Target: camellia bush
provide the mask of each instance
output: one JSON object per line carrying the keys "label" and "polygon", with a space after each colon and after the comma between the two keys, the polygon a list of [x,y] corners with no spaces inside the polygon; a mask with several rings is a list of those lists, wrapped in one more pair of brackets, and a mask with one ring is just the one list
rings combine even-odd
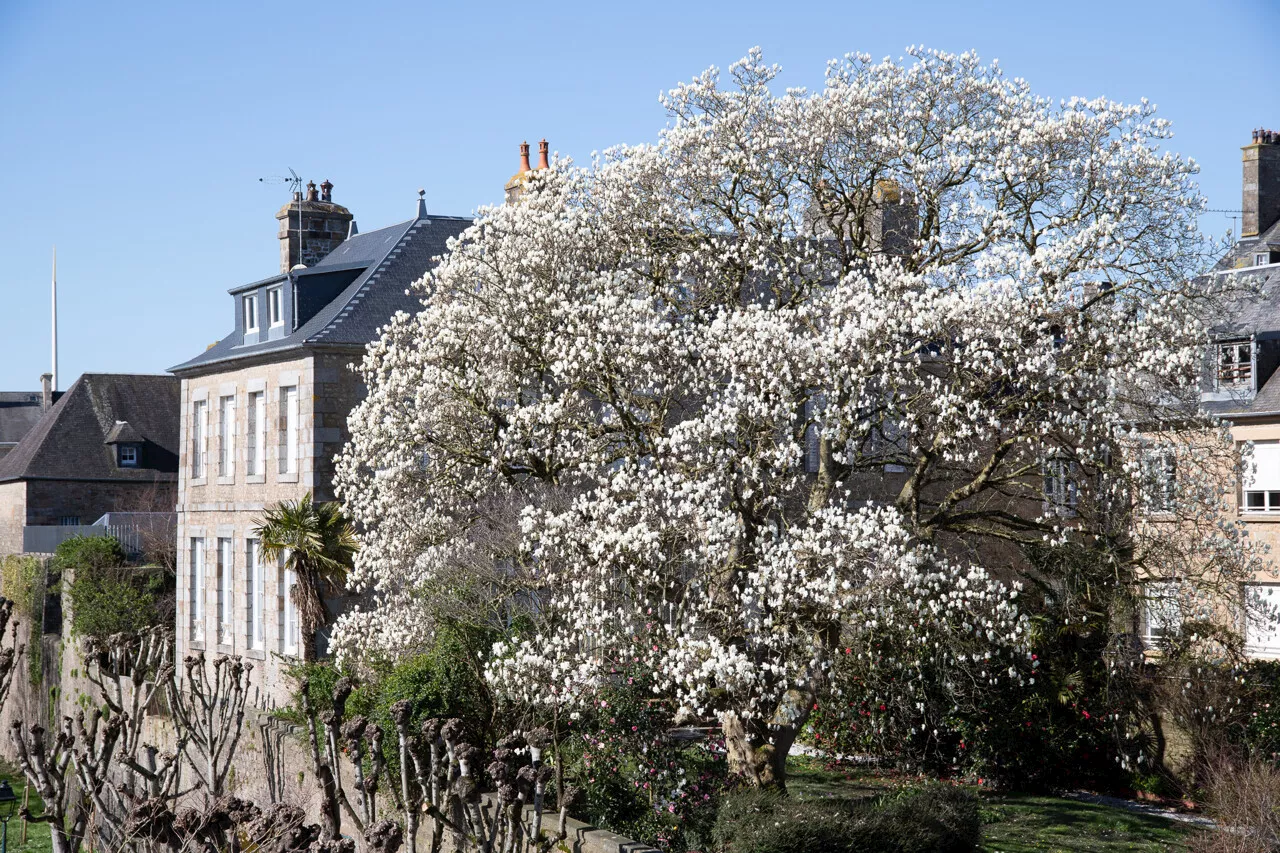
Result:
{"label": "camellia bush", "polygon": [[[652,692],[687,717],[719,721],[731,772],[757,785],[784,784],[786,755],[814,709],[849,692],[833,668],[843,658],[875,671],[900,702],[962,677],[990,686],[1034,676],[1021,596],[1050,594],[1059,581],[1027,563],[1024,545],[1073,543],[1134,587],[1147,573],[1176,570],[1182,594],[1200,601],[1237,586],[1255,559],[1235,526],[1221,522],[1227,479],[1238,464],[1226,430],[1197,410],[1206,325],[1232,282],[1195,278],[1214,251],[1195,229],[1202,206],[1191,161],[1161,151],[1171,132],[1150,106],[1095,100],[1048,101],[976,57],[913,49],[904,63],[853,55],[830,64],[821,91],[771,90],[777,71],[756,51],[730,69],[728,86],[714,68],[664,97],[671,120],[655,144],[611,149],[584,168],[562,160],[528,178],[517,202],[486,209],[419,286],[424,310],[396,317],[359,367],[370,394],[350,417],[352,438],[339,463],[339,490],[364,540],[351,580],[374,601],[336,624],[334,647],[351,662],[372,650],[395,657],[427,647],[441,608],[502,629],[485,671],[496,696],[557,711],[587,710],[620,670],[653,672]],[[1157,488],[1163,527],[1135,523]]]}

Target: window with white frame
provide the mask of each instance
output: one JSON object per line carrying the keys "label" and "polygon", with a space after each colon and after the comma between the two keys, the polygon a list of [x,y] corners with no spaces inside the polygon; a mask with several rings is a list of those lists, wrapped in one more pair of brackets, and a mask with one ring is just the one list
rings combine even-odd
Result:
{"label": "window with white frame", "polygon": [[1261,253],[1255,253],[1254,258],[1254,265],[1259,266],[1268,265],[1270,262],[1270,252],[1263,252]]}
{"label": "window with white frame", "polygon": [[1175,636],[1181,628],[1183,620],[1183,612],[1180,594],[1180,583],[1170,580],[1163,581],[1150,581],[1142,585],[1143,600],[1142,605],[1142,622],[1143,636],[1148,646],[1157,646],[1163,641]]}
{"label": "window with white frame", "polygon": [[134,444],[122,444],[118,446],[118,467],[137,467],[139,463],[138,445]]}
{"label": "window with white frame", "polygon": [[1043,491],[1045,512],[1062,515],[1074,515],[1079,501],[1078,468],[1072,460],[1061,457],[1051,457],[1043,464]]}
{"label": "window with white frame", "polygon": [[1254,442],[1252,459],[1245,462],[1242,479],[1243,501],[1241,505],[1242,512],[1273,512],[1280,511],[1280,441]]}
{"label": "window with white frame", "polygon": [[202,641],[204,637],[204,601],[205,559],[204,538],[194,537],[190,539],[189,572],[189,622],[190,640],[195,641]]}
{"label": "window with white frame", "polygon": [[1141,460],[1141,469],[1140,496],[1142,509],[1148,513],[1167,513],[1173,511],[1176,485],[1176,456],[1172,447],[1158,447],[1145,450]]}
{"label": "window with white frame", "polygon": [[250,476],[262,475],[265,471],[266,422],[265,403],[265,394],[262,390],[248,394],[247,423],[246,472]]}
{"label": "window with white frame", "polygon": [[205,476],[206,468],[207,439],[206,435],[207,423],[207,400],[197,400],[193,405],[191,432],[191,455],[192,465],[191,470],[193,479],[200,479]]}
{"label": "window with white frame", "polygon": [[1235,388],[1252,387],[1253,348],[1251,340],[1247,339],[1220,342],[1217,346],[1218,352],[1218,361],[1217,378],[1219,387]]}
{"label": "window with white frame", "polygon": [[256,332],[258,328],[257,295],[248,295],[243,298],[244,314],[244,327],[246,332]]}
{"label": "window with white frame", "polygon": [[218,582],[217,595],[218,617],[218,643],[223,644],[232,644],[234,617],[232,594],[233,586],[233,544],[230,538],[218,538],[217,543],[217,572]]}
{"label": "window with white frame", "polygon": [[293,588],[297,581],[296,573],[287,567],[288,555],[287,551],[281,555],[278,564],[278,582],[279,597],[278,614],[281,650],[283,654],[297,655],[299,650],[299,637],[300,631],[298,611],[293,596]]}
{"label": "window with white frame", "polygon": [[282,287],[274,287],[267,290],[267,300],[270,326],[275,327],[283,324],[282,300]]}
{"label": "window with white frame", "polygon": [[218,460],[218,476],[223,477],[234,476],[235,395],[227,395],[219,398],[218,427],[219,455]]}
{"label": "window with white frame", "polygon": [[278,420],[279,438],[278,471],[282,474],[292,474],[298,472],[298,389],[296,385],[279,388],[279,413]]}
{"label": "window with white frame", "polygon": [[1246,639],[1247,650],[1250,654],[1272,656],[1280,655],[1280,584],[1251,583],[1245,585]]}
{"label": "window with white frame", "polygon": [[246,574],[246,608],[248,615],[246,630],[247,648],[260,650],[264,648],[265,625],[264,620],[264,575],[258,539],[247,539],[245,550]]}

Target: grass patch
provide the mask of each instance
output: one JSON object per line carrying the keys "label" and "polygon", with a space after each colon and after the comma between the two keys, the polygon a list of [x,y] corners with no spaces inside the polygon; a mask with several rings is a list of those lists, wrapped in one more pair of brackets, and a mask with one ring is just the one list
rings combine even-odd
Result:
{"label": "grass patch", "polygon": [[[1201,830],[1191,825],[1108,806],[1046,796],[996,794],[982,791],[983,849],[989,853],[1027,853],[1031,851],[1071,851],[1081,853],[1159,853],[1187,851],[1190,840]],[[831,763],[807,756],[793,756],[788,759],[788,789],[791,796],[804,799],[872,797],[917,779],[892,772]]]}
{"label": "grass patch", "polygon": [[[0,762],[0,779],[7,780],[18,798],[18,802],[14,818],[9,821],[7,838],[7,850],[13,853],[51,853],[52,849],[50,830],[47,823],[32,823],[27,825],[27,842],[22,844],[22,821],[17,816],[17,811],[21,808],[25,779],[21,772],[4,762]],[[43,802],[33,789],[30,793],[29,808],[32,813],[38,815],[43,814]]]}

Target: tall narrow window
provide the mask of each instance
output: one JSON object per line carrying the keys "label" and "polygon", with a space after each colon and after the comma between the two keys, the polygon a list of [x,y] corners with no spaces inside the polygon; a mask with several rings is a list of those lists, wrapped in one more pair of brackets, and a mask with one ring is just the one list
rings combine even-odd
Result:
{"label": "tall narrow window", "polygon": [[219,455],[218,459],[219,469],[217,474],[221,477],[229,477],[234,475],[234,443],[235,421],[235,396],[229,395],[221,397],[219,401],[218,424]]}
{"label": "tall narrow window", "polygon": [[1280,652],[1280,585],[1257,583],[1245,584],[1246,624],[1246,650],[1252,654],[1272,656]]}
{"label": "tall narrow window", "polygon": [[1172,448],[1163,447],[1148,450],[1142,459],[1141,475],[1142,481],[1140,486],[1142,507],[1147,513],[1167,513],[1173,511],[1176,485],[1176,457]]}
{"label": "tall narrow window", "polygon": [[246,332],[256,332],[258,329],[257,304],[257,299],[256,295],[244,296],[243,302],[244,306],[244,326]]}
{"label": "tall narrow window", "polygon": [[282,305],[282,288],[276,287],[267,290],[267,296],[270,326],[275,327],[283,324]]}
{"label": "tall narrow window", "polygon": [[293,599],[293,588],[297,581],[296,573],[286,567],[288,557],[287,552],[281,558],[278,566],[280,597],[279,609],[281,632],[281,649],[284,654],[297,655],[299,648],[299,623],[297,607]]}
{"label": "tall narrow window", "polygon": [[246,542],[246,600],[248,616],[246,631],[247,646],[252,649],[262,649],[264,645],[264,572],[261,563],[258,540],[249,538]]}
{"label": "tall narrow window", "polygon": [[189,618],[190,640],[195,641],[204,640],[204,558],[204,538],[191,538],[190,543],[189,604]]}
{"label": "tall narrow window", "polygon": [[232,601],[233,575],[232,540],[228,538],[218,538],[217,543],[217,569],[218,585],[217,592],[218,620],[218,643],[223,644],[231,644],[233,636],[233,605]]}
{"label": "tall narrow window", "polygon": [[1072,460],[1054,456],[1044,463],[1043,476],[1044,510],[1046,514],[1053,514],[1071,516],[1075,514],[1079,499],[1077,467]]}
{"label": "tall narrow window", "polygon": [[1143,633],[1147,646],[1157,646],[1162,641],[1177,635],[1183,621],[1182,608],[1179,592],[1179,584],[1175,581],[1156,581],[1143,584]]}
{"label": "tall narrow window", "polygon": [[280,387],[279,414],[279,468],[279,473],[296,473],[298,469],[298,386]]}
{"label": "tall narrow window", "polygon": [[265,403],[265,392],[259,391],[248,394],[246,473],[251,476],[264,474],[265,469],[265,436],[266,426]]}
{"label": "tall narrow window", "polygon": [[206,433],[207,401],[199,400],[194,403],[193,408],[191,430],[191,441],[192,475],[193,479],[200,479],[205,476],[206,468]]}

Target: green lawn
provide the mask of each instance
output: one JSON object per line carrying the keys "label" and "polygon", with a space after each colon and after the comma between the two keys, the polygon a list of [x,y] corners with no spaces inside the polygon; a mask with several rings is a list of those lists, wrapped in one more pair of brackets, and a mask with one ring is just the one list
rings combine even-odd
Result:
{"label": "green lawn", "polygon": [[[990,853],[1025,853],[1029,851],[1071,851],[1075,853],[1098,853],[1187,851],[1189,839],[1200,830],[1186,824],[1158,817],[1132,813],[1123,809],[1048,796],[1002,795],[980,792],[983,800],[984,850]],[[860,797],[871,796],[911,780],[892,773],[831,764],[802,756],[794,756],[788,760],[788,791],[795,797]]]}
{"label": "green lawn", "polygon": [[[22,821],[15,816],[8,824],[7,850],[13,853],[51,853],[52,847],[48,824],[34,823],[27,826],[27,843],[22,843]],[[21,773],[11,766],[0,762],[0,779],[8,780],[19,800],[20,808],[25,781]],[[34,814],[42,814],[43,803],[33,790],[30,794],[29,807]]]}

